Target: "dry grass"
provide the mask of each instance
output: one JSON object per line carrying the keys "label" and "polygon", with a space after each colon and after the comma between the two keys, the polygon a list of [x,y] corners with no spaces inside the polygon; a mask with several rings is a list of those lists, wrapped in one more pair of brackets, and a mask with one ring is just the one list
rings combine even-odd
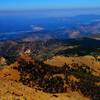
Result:
{"label": "dry grass", "polygon": [[[0,70],[0,100],[90,100],[90,99],[83,96],[79,91],[75,92],[61,93],[57,94],[53,94],[45,93],[41,91],[36,89],[37,88],[31,88],[26,86],[19,82],[20,76],[20,74],[16,68],[18,67],[18,63],[17,62],[9,66],[6,66],[4,69]],[[69,64],[69,65],[73,63],[73,62],[81,64],[82,63],[83,63],[90,66],[96,71],[98,71],[100,73],[98,70],[99,66],[100,68],[100,63],[98,62],[96,62],[95,58],[91,56],[77,57],[70,57],[56,56],[58,57],[53,57],[53,58],[46,61],[45,62],[45,63],[55,66],[59,66],[57,67],[64,65],[65,63]],[[25,60],[34,62],[30,57],[23,55],[20,59],[22,60],[23,59]],[[73,76],[68,77],[73,80],[73,79],[79,81]],[[95,68],[93,67],[96,66]]]}
{"label": "dry grass", "polygon": [[49,60],[45,61],[45,63],[50,65],[60,67],[64,65],[65,63],[69,65],[73,64],[74,63],[81,65],[84,64],[88,66],[93,70],[93,74],[100,76],[100,62],[98,61],[96,61],[95,57],[91,56],[87,56],[75,57],[68,57],[60,56],[56,56],[51,59],[47,59]]}
{"label": "dry grass", "polygon": [[28,87],[21,84],[22,83],[17,83],[13,81],[0,80],[0,100],[90,100],[87,98],[83,97],[80,93],[76,92],[69,93],[59,94],[50,94],[44,93],[41,91],[34,89]]}

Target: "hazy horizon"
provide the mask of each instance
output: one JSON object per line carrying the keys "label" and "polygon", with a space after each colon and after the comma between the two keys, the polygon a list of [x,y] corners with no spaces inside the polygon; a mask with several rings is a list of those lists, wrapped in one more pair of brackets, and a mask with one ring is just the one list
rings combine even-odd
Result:
{"label": "hazy horizon", "polygon": [[83,1],[79,0],[74,0],[76,1],[70,0],[71,1],[67,0],[42,0],[44,1],[38,0],[34,1],[32,0],[26,1],[28,0],[4,0],[0,1],[0,10],[4,11],[9,10],[21,10],[19,11],[23,10],[27,10],[40,9],[46,9],[44,10],[49,9],[67,9],[72,8],[70,9],[75,8],[77,9],[78,8],[82,9],[81,8],[83,9],[84,8],[100,8],[100,1],[98,0],[92,1],[94,0],[90,1],[92,0],[83,0],[85,1],[81,0]]}
{"label": "hazy horizon", "polygon": [[26,15],[30,14],[34,14],[35,16],[40,15],[42,16],[40,17],[44,16],[42,17],[46,16],[51,17],[55,17],[56,16],[57,17],[62,16],[66,16],[64,17],[69,16],[84,15],[88,14],[92,14],[93,16],[93,14],[100,15],[100,8],[68,8],[66,9],[35,9],[31,10],[33,9],[29,10],[0,10],[0,15],[9,15],[24,14],[28,14]]}

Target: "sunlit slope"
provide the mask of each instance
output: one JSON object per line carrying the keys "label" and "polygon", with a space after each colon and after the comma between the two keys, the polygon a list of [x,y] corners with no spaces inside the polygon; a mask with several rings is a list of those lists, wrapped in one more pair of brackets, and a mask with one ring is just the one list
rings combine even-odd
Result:
{"label": "sunlit slope", "polygon": [[36,89],[30,88],[21,84],[22,83],[17,83],[13,81],[0,80],[0,100],[90,100],[86,98],[81,95],[80,93],[76,92],[71,93],[57,94],[53,94],[45,93]]}
{"label": "sunlit slope", "polygon": [[22,74],[18,71],[17,67],[18,69],[19,63],[17,62],[24,60],[22,61],[30,62],[34,63],[34,60],[30,59],[32,58],[26,55],[23,55],[17,59],[19,61],[17,61],[13,64],[6,66],[5,67],[5,68],[0,70],[0,100],[89,100],[89,99],[83,96],[82,93],[81,93],[77,91],[71,92],[71,91],[67,93],[56,93],[58,94],[48,93],[42,92],[41,90],[37,90],[39,89],[35,87],[31,88],[26,85],[26,86],[22,84],[19,80],[20,78],[20,74]]}
{"label": "sunlit slope", "polygon": [[53,66],[59,66],[57,67],[63,66],[66,62],[66,64],[70,65],[74,63],[81,65],[84,64],[90,67],[96,74],[100,75],[100,61],[97,61],[99,60],[92,56],[86,56],[74,57],[70,57],[58,56],[54,56],[54,57],[45,61],[45,63]]}

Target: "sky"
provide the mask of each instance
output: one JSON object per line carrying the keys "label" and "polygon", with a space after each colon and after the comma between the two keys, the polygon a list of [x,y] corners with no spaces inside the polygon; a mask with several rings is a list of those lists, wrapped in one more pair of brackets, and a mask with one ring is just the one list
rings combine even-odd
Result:
{"label": "sky", "polygon": [[59,9],[74,8],[100,8],[100,0],[0,0],[0,10],[27,10],[42,9]]}

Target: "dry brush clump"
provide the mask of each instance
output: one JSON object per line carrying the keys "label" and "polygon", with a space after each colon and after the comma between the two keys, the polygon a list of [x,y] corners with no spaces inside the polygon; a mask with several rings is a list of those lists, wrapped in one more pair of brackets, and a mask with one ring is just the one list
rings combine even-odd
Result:
{"label": "dry brush clump", "polygon": [[70,74],[74,76],[78,79],[80,80],[78,81],[70,81],[67,79],[66,81],[68,85],[69,83],[72,89],[72,91],[80,90],[83,94],[85,96],[89,97],[93,100],[100,100],[100,85],[98,86],[97,87],[96,82],[100,82],[100,77],[94,76],[91,71],[91,70],[88,66],[84,65],[84,64],[79,66],[78,64],[73,64],[74,67],[71,68],[66,71],[68,77]]}
{"label": "dry brush clump", "polygon": [[64,92],[64,82],[62,78],[58,76],[56,76],[51,78],[50,78],[46,80],[45,81],[43,85],[43,90],[44,92],[55,93],[60,93]]}

